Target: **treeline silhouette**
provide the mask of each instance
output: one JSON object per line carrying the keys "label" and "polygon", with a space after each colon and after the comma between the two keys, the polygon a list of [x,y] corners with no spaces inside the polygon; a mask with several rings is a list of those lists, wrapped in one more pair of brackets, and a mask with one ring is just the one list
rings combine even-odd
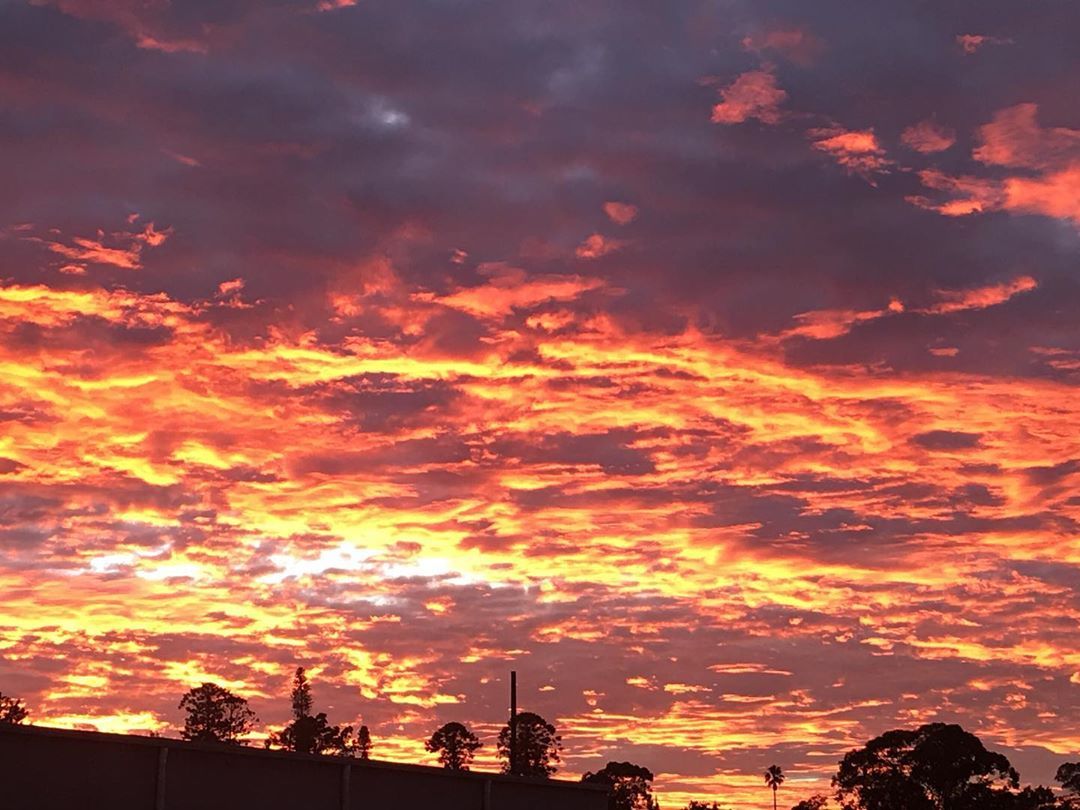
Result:
{"label": "treeline silhouette", "polygon": [[[956,724],[932,723],[913,729],[890,730],[844,756],[831,783],[832,791],[799,800],[790,810],[824,810],[833,806],[846,810],[1080,810],[1080,762],[1064,762],[1056,771],[1057,791],[1044,786],[1019,788],[1020,775],[1004,755],[987,750],[979,739]],[[295,752],[369,759],[373,747],[369,728],[331,725],[325,713],[315,713],[311,685],[302,666],[295,671],[291,689],[292,720],[279,730],[269,732],[265,747]],[[259,721],[245,699],[216,684],[206,683],[185,693],[178,706],[187,713],[181,735],[184,740],[239,746]],[[550,779],[561,764],[562,741],[554,725],[535,713],[517,714],[514,770],[510,763],[511,726],[507,724],[498,734],[497,751],[504,774]],[[654,775],[648,768],[633,763],[612,761],[596,772],[587,772],[580,781],[607,788],[609,810],[661,810],[653,794]],[[482,743],[465,724],[450,721],[437,729],[423,745],[449,771],[468,771]],[[0,693],[0,724],[22,724],[29,712],[21,700]],[[778,794],[787,777],[780,766],[771,764],[764,772],[764,785],[771,791],[774,810],[778,807]],[[693,800],[684,810],[729,810],[718,801]]]}
{"label": "treeline silhouette", "polygon": [[[1080,762],[1065,762],[1057,770],[1055,779],[1060,785],[1059,791],[1043,786],[1020,788],[1020,775],[1004,755],[987,750],[978,737],[955,724],[931,723],[912,729],[892,730],[872,739],[865,746],[845,754],[831,782],[832,791],[800,800],[790,810],[823,810],[832,806],[846,810],[1080,810]],[[781,767],[774,765],[764,772],[765,785],[772,790],[775,809],[777,792],[785,779]],[[721,810],[721,805],[691,802],[687,810]]]}
{"label": "treeline silhouette", "polygon": [[[369,728],[362,724],[354,733],[353,726],[331,724],[325,712],[315,712],[311,683],[303,666],[294,672],[290,697],[292,718],[284,727],[269,732],[264,743],[266,748],[309,754],[369,759],[374,746]],[[177,707],[186,713],[180,736],[187,741],[226,745],[247,745],[245,737],[254,731],[259,720],[246,699],[215,683],[205,683],[184,693]],[[497,740],[497,753],[502,763],[502,772],[511,775],[547,779],[555,774],[561,761],[562,741],[555,727],[538,714],[523,711],[517,715],[515,725],[516,755],[511,768],[511,730],[509,724],[500,731]],[[426,750],[437,755],[439,763],[448,770],[468,771],[482,743],[468,727],[458,722],[448,722],[436,730],[424,744]],[[28,713],[23,701],[0,694],[0,723],[20,724],[26,720]]]}

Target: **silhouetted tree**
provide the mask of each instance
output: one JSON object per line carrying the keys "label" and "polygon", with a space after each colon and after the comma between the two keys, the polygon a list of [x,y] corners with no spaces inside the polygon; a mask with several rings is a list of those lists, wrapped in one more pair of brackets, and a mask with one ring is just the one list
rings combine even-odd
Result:
{"label": "silhouetted tree", "polygon": [[311,688],[303,667],[298,667],[294,676],[291,696],[293,720],[280,731],[271,733],[266,742],[267,747],[279,747],[285,750],[301,753],[352,756],[357,752],[357,743],[352,739],[353,731],[351,726],[334,726],[329,724],[325,713],[310,714],[313,707]]}
{"label": "silhouetted tree", "polygon": [[912,730],[893,730],[871,740],[864,748],[846,754],[833,781],[838,799],[846,810],[987,810],[995,804],[1005,806],[1018,796],[1009,790],[1018,788],[1019,776],[1004,755],[988,751],[976,737],[959,726],[934,723]]}
{"label": "silhouetted tree", "polygon": [[7,724],[14,725],[21,724],[28,717],[28,712],[21,700],[13,697],[6,696],[0,691],[0,724]]}
{"label": "silhouetted tree", "polygon": [[777,792],[781,784],[785,781],[785,777],[780,766],[774,764],[769,766],[764,775],[764,780],[767,786],[772,789],[774,810],[776,810],[777,804]]}
{"label": "silhouetted tree", "polygon": [[439,761],[445,769],[455,771],[468,771],[476,750],[483,746],[475,735],[463,724],[456,722],[448,722],[435,731],[429,740],[425,741],[425,749],[430,752],[437,753]]}
{"label": "silhouetted tree", "polygon": [[1055,777],[1067,794],[1064,800],[1066,806],[1080,808],[1080,762],[1074,763],[1067,762],[1061,765],[1057,770]]}
{"label": "silhouetted tree", "polygon": [[355,744],[352,738],[352,726],[330,726],[325,713],[319,713],[315,715],[296,718],[279,732],[274,732],[269,736],[268,745],[299,753],[351,756],[355,754]]}
{"label": "silhouetted tree", "polygon": [[[562,748],[561,739],[554,726],[535,713],[524,712],[517,715],[516,726],[515,767],[512,775],[548,778],[557,771],[557,763],[561,762],[560,752]],[[497,742],[497,751],[499,758],[503,760],[502,772],[510,775],[510,728],[508,724],[500,732]]]}
{"label": "silhouetted tree", "polygon": [[201,742],[238,743],[240,737],[250,732],[257,718],[245,699],[224,688],[212,683],[206,683],[190,690],[182,696],[178,708],[185,710],[187,714],[181,735],[184,740]]}
{"label": "silhouetted tree", "polygon": [[828,797],[821,795],[815,795],[794,805],[792,810],[824,810],[828,803]]}
{"label": "silhouetted tree", "polygon": [[[1063,806],[1049,788],[1041,787],[1026,787],[1019,793],[1012,796],[1010,800],[1001,805],[1012,810],[1055,810]],[[1068,807],[1067,802],[1063,807]]]}
{"label": "silhouetted tree", "polygon": [[1060,803],[1052,791],[1045,787],[1027,787],[1019,792],[1013,792],[1006,790],[984,790],[965,806],[982,810],[1058,810],[1069,805]]}
{"label": "silhouetted tree", "polygon": [[369,760],[372,748],[372,742],[370,732],[367,725],[361,725],[357,732],[354,749],[356,757],[362,760]]}
{"label": "silhouetted tree", "polygon": [[298,667],[294,675],[293,684],[290,696],[293,714],[294,718],[298,718],[310,716],[313,706],[313,701],[310,684],[303,667]]}
{"label": "silhouetted tree", "polygon": [[627,762],[612,762],[607,763],[604,768],[594,773],[588,771],[582,778],[583,783],[603,785],[608,788],[608,810],[658,810],[658,805],[652,794],[653,774],[647,768]]}
{"label": "silhouetted tree", "polygon": [[716,801],[709,802],[705,801],[692,800],[686,805],[685,810],[724,810]]}

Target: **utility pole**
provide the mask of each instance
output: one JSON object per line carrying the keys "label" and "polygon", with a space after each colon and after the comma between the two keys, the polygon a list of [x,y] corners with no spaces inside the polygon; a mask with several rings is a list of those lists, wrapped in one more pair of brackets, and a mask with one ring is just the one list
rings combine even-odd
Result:
{"label": "utility pole", "polygon": [[509,756],[509,773],[512,775],[518,775],[518,768],[517,735],[516,731],[517,721],[517,678],[516,671],[511,671],[510,676],[510,716],[509,727],[510,733]]}

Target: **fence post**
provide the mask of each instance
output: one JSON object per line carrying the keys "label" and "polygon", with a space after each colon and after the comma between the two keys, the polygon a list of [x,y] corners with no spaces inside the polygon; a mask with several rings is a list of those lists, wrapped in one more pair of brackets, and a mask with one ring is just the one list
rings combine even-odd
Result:
{"label": "fence post", "polygon": [[351,806],[350,798],[351,778],[351,763],[345,763],[341,775],[341,810],[350,810]]}
{"label": "fence post", "polygon": [[155,810],[165,810],[167,765],[168,751],[168,747],[161,747],[159,751],[157,769],[156,794],[155,801]]}
{"label": "fence post", "polygon": [[485,779],[484,782],[482,804],[482,810],[492,810],[491,797],[491,793],[492,783],[490,779]]}

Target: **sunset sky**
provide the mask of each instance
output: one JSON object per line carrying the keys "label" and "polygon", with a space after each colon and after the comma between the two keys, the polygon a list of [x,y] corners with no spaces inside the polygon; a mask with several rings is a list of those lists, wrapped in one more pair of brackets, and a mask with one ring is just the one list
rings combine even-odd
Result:
{"label": "sunset sky", "polygon": [[712,797],[738,810],[771,801],[760,772],[775,762],[787,772],[781,805],[823,789],[842,754],[888,728],[958,721],[1012,759],[1025,781],[1046,782],[1080,747],[1080,103],[1080,4],[1072,2],[828,0],[10,0],[0,3],[0,691],[24,698],[37,724],[177,736],[180,694],[207,680],[245,695],[261,719],[256,738],[286,721],[292,669],[308,667],[318,711],[371,729],[377,759],[433,762],[421,744],[442,721],[466,721],[481,735],[480,767],[494,767],[495,736],[506,717],[508,670],[518,670],[522,705],[556,723],[564,738],[568,779],[618,758],[651,767],[664,808]]}

